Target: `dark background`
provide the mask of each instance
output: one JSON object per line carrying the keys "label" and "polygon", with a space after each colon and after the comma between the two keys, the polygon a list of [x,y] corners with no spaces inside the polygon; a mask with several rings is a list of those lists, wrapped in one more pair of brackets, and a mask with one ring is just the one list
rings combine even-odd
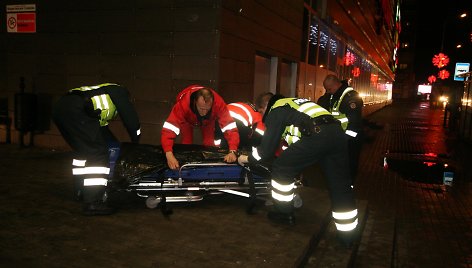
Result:
{"label": "dark background", "polygon": [[[450,63],[446,68],[452,76],[444,82],[450,83],[454,83],[453,78],[454,70],[456,62],[465,62],[472,63],[472,44],[471,40],[472,24],[471,16],[472,8],[472,1],[466,0],[448,0],[439,5],[437,1],[432,2],[418,1],[416,8],[417,17],[413,21],[416,25],[417,33],[415,51],[415,67],[416,79],[418,83],[428,83],[427,78],[431,75],[437,76],[439,69],[431,63],[433,56],[441,52],[441,43],[443,32],[443,27],[445,24],[444,39],[444,48],[442,52],[450,57]],[[467,13],[467,17],[459,19],[459,15],[465,12]],[[462,48],[455,48],[458,43],[462,43]]]}

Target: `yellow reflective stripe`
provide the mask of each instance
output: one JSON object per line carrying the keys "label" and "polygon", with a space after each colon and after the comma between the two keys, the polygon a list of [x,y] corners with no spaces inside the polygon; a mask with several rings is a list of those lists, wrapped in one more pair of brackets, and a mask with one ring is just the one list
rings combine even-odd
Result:
{"label": "yellow reflective stripe", "polygon": [[351,231],[355,229],[358,223],[358,219],[357,218],[354,222],[346,224],[342,224],[338,223],[335,222],[336,229],[339,231]]}
{"label": "yellow reflective stripe", "polygon": [[261,160],[261,158],[256,147],[252,147],[252,155],[257,161]]}
{"label": "yellow reflective stripe", "polygon": [[219,146],[221,143],[221,139],[217,139],[219,140],[214,140],[214,144],[215,146]]}
{"label": "yellow reflective stripe", "polygon": [[229,111],[231,117],[240,121],[246,126],[250,125],[249,124],[247,120],[239,114],[236,113],[232,111]]}
{"label": "yellow reflective stripe", "polygon": [[250,111],[244,106],[240,104],[236,103],[231,103],[233,104],[228,104],[234,106],[241,108],[245,113],[246,113],[247,117],[249,120],[248,124],[252,125],[253,121],[253,119]]}
{"label": "yellow reflective stripe", "polygon": [[332,115],[336,116],[340,115],[340,113],[335,111],[334,112],[333,110]]}
{"label": "yellow reflective stripe", "polygon": [[289,202],[293,200],[294,195],[293,193],[288,195],[283,195],[276,192],[272,190],[271,192],[272,194],[272,198],[274,198],[276,200],[285,202]]}
{"label": "yellow reflective stripe", "polygon": [[338,118],[338,120],[342,123],[348,123],[348,121],[349,121],[347,117],[343,117],[345,118]]}
{"label": "yellow reflective stripe", "polygon": [[101,178],[86,178],[88,179],[84,179],[84,186],[107,186],[107,179]]}
{"label": "yellow reflective stripe", "polygon": [[305,103],[299,106],[299,108],[297,110],[301,112],[306,113],[306,111],[307,111],[311,108],[315,106],[316,106],[316,104],[312,102],[307,102],[309,103]]}
{"label": "yellow reflective stripe", "polygon": [[233,123],[230,123],[221,129],[223,133],[224,132],[225,132],[229,130],[237,128],[237,126],[235,122],[231,122]]}
{"label": "yellow reflective stripe", "polygon": [[164,128],[168,129],[172,131],[177,135],[179,135],[180,131],[180,129],[172,124],[168,122],[165,122],[163,126],[163,128]]}
{"label": "yellow reflective stripe", "polygon": [[110,169],[106,167],[86,167],[82,168],[73,168],[73,175],[78,175],[95,174],[109,174]]}
{"label": "yellow reflective stripe", "polygon": [[334,219],[343,220],[352,219],[356,217],[358,213],[358,211],[359,210],[355,209],[354,210],[346,212],[332,212],[332,215]]}
{"label": "yellow reflective stripe", "polygon": [[74,166],[81,167],[85,167],[86,163],[86,160],[73,159],[72,165]]}
{"label": "yellow reflective stripe", "polygon": [[93,108],[103,110],[103,107],[99,96],[94,96],[91,98],[95,101],[92,102],[95,104],[95,107]]}
{"label": "yellow reflective stripe", "polygon": [[293,182],[287,185],[285,185],[281,184],[274,180],[271,180],[271,184],[273,188],[279,190],[277,191],[285,192],[289,192],[293,190],[295,185],[295,183]]}
{"label": "yellow reflective stripe", "polygon": [[306,114],[310,116],[310,117],[315,114],[317,113],[324,112],[325,112],[325,109],[324,108],[318,107],[306,112]]}

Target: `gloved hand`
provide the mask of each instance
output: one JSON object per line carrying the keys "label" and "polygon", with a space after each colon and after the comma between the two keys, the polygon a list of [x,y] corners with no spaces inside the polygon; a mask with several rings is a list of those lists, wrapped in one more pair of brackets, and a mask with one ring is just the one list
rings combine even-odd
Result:
{"label": "gloved hand", "polygon": [[309,119],[303,120],[298,127],[299,127],[299,130],[303,137],[304,136],[311,136],[313,132],[314,126],[312,121],[311,118]]}
{"label": "gloved hand", "polygon": [[240,155],[238,158],[238,164],[242,166],[246,165],[245,164],[249,162],[248,157],[247,155]]}

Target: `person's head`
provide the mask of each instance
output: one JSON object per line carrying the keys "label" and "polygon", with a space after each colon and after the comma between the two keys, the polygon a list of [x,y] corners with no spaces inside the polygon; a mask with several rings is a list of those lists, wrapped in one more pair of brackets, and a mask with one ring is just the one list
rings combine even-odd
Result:
{"label": "person's head", "polygon": [[201,116],[206,116],[210,111],[212,107],[214,98],[213,94],[210,89],[206,88],[202,88],[192,93],[193,109],[195,109],[193,110]]}
{"label": "person's head", "polygon": [[271,107],[275,104],[275,102],[281,99],[285,98],[286,97],[280,94],[275,94],[277,95],[272,95],[268,102],[267,102],[264,114],[263,115],[263,122],[265,122],[265,120],[270,111]]}
{"label": "person's head", "polygon": [[259,95],[256,100],[256,110],[263,115],[264,115],[265,112],[267,108],[267,105],[272,96],[274,96],[274,94],[270,92],[266,92]]}
{"label": "person's head", "polygon": [[342,82],[341,81],[337,76],[330,74],[331,75],[327,75],[323,82],[323,85],[327,93],[332,94],[333,94],[342,86]]}

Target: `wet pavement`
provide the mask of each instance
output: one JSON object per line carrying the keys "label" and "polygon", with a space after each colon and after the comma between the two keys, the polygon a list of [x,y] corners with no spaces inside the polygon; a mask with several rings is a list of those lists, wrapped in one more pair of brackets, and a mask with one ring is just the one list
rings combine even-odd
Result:
{"label": "wet pavement", "polygon": [[[159,210],[146,208],[142,199],[129,192],[115,200],[121,205],[118,214],[102,217],[85,217],[80,214],[80,204],[71,199],[72,185],[69,173],[70,153],[38,148],[20,148],[16,145],[0,144],[0,266],[5,267],[274,267],[472,267],[472,173],[469,169],[472,146],[459,141],[454,133],[443,127],[443,111],[430,109],[428,103],[395,103],[367,117],[384,129],[368,129],[355,188],[359,205],[362,233],[361,240],[350,249],[341,248],[336,242],[333,225],[330,219],[328,194],[319,170],[315,167],[304,172],[306,186],[300,189],[303,206],[297,210],[297,222],[295,226],[281,226],[270,223],[266,218],[267,207],[261,201],[254,214],[246,214],[247,199],[229,195],[215,195],[198,202],[172,205],[173,214],[166,218]],[[444,171],[455,174],[451,186],[443,186]]]}
{"label": "wet pavement", "polygon": [[[454,132],[443,127],[443,111],[439,109],[430,109],[429,103],[397,103],[369,116],[369,119],[384,125],[383,130],[377,132],[371,141],[364,146],[359,175],[356,188],[358,198],[369,200],[369,214],[355,263],[355,267],[472,267],[472,179],[469,168],[471,161],[471,145],[461,142]],[[455,173],[452,186],[443,186],[444,171]]]}

